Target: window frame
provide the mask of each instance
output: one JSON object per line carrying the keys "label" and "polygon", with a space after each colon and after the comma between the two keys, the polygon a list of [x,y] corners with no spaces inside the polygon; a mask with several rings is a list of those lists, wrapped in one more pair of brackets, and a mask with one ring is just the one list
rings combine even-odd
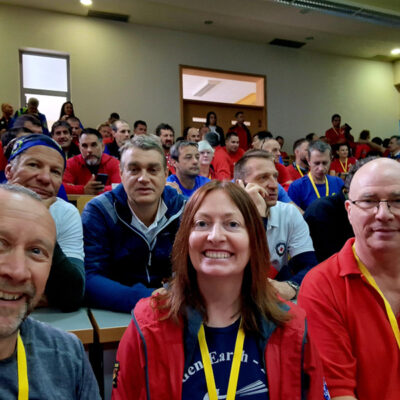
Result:
{"label": "window frame", "polygon": [[[19,56],[20,78],[20,95],[21,107],[26,107],[26,94],[28,93],[36,95],[42,95],[58,97],[64,97],[68,100],[65,101],[70,101],[71,97],[70,82],[70,58],[69,54],[63,53],[57,53],[49,51],[44,50],[26,49],[19,49]],[[24,87],[23,64],[23,55],[29,55],[46,57],[51,58],[57,58],[61,59],[66,60],[67,66],[67,91],[59,91],[44,89],[30,89]]]}

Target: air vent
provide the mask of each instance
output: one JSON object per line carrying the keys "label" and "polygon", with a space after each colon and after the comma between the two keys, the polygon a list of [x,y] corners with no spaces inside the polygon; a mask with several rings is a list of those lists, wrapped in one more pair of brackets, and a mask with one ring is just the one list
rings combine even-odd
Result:
{"label": "air vent", "polygon": [[269,44],[283,47],[296,48],[300,48],[306,44],[305,42],[301,42],[289,40],[282,39],[276,38],[269,42]]}
{"label": "air vent", "polygon": [[319,0],[274,0],[275,2],[296,7],[303,9],[309,9],[316,10],[327,13],[361,20],[369,22],[398,27],[400,26],[400,16],[395,14],[385,13],[369,9],[366,7],[362,7],[338,3],[333,1]]}
{"label": "air vent", "polygon": [[88,13],[88,17],[98,18],[103,19],[116,21],[121,22],[128,22],[129,20],[129,15],[113,13],[99,11],[93,10],[89,10]]}

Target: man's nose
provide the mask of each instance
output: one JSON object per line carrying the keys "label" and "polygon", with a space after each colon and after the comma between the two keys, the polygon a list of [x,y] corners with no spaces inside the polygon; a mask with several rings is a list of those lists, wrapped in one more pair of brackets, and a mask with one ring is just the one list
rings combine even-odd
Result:
{"label": "man's nose", "polygon": [[24,248],[14,248],[2,256],[2,260],[0,264],[0,276],[7,278],[11,281],[17,283],[24,282],[31,278],[31,273],[28,267],[27,263],[27,259]]}

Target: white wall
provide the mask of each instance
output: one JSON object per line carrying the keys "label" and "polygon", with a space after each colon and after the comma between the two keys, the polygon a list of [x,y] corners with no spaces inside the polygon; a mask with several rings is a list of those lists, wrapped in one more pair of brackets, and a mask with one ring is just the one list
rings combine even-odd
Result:
{"label": "white wall", "polygon": [[1,43],[0,72],[0,102],[9,101],[15,106],[19,106],[19,80],[18,49],[29,47],[54,50],[69,53],[71,58],[71,91],[76,113],[82,120],[85,126],[95,126],[107,118],[110,112],[116,111],[131,123],[136,119],[145,119],[152,131],[159,122],[169,122],[180,132],[179,64],[267,75],[267,97],[268,127],[273,133],[283,135],[287,140],[286,150],[290,150],[293,140],[312,131],[322,135],[329,126],[331,114],[338,112],[351,125],[355,136],[363,129],[370,129],[373,136],[377,135],[385,137],[398,133],[399,107],[399,95],[394,86],[394,73],[392,64],[326,55],[299,50],[283,49],[265,45],[164,29],[80,17],[0,5],[0,33]]}

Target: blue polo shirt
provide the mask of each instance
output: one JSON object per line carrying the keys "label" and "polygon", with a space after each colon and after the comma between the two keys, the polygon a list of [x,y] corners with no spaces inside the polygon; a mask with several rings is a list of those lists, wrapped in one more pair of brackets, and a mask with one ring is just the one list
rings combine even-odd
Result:
{"label": "blue polo shirt", "polygon": [[187,189],[182,186],[177,176],[175,175],[171,175],[167,178],[167,182],[176,182],[179,186],[182,192],[183,196],[187,199],[200,187],[209,182],[211,182],[209,178],[198,175],[195,179],[195,184],[193,188],[194,189]]}
{"label": "blue polo shirt", "polygon": [[[295,203],[305,211],[311,203],[318,198],[316,193],[307,174],[301,178],[293,182],[289,187],[288,194],[294,203]],[[339,193],[344,185],[343,179],[333,176],[327,175],[326,177],[328,181],[329,191],[329,196],[335,195]],[[321,184],[317,184],[315,185],[321,197],[326,197],[326,187],[325,183]]]}

